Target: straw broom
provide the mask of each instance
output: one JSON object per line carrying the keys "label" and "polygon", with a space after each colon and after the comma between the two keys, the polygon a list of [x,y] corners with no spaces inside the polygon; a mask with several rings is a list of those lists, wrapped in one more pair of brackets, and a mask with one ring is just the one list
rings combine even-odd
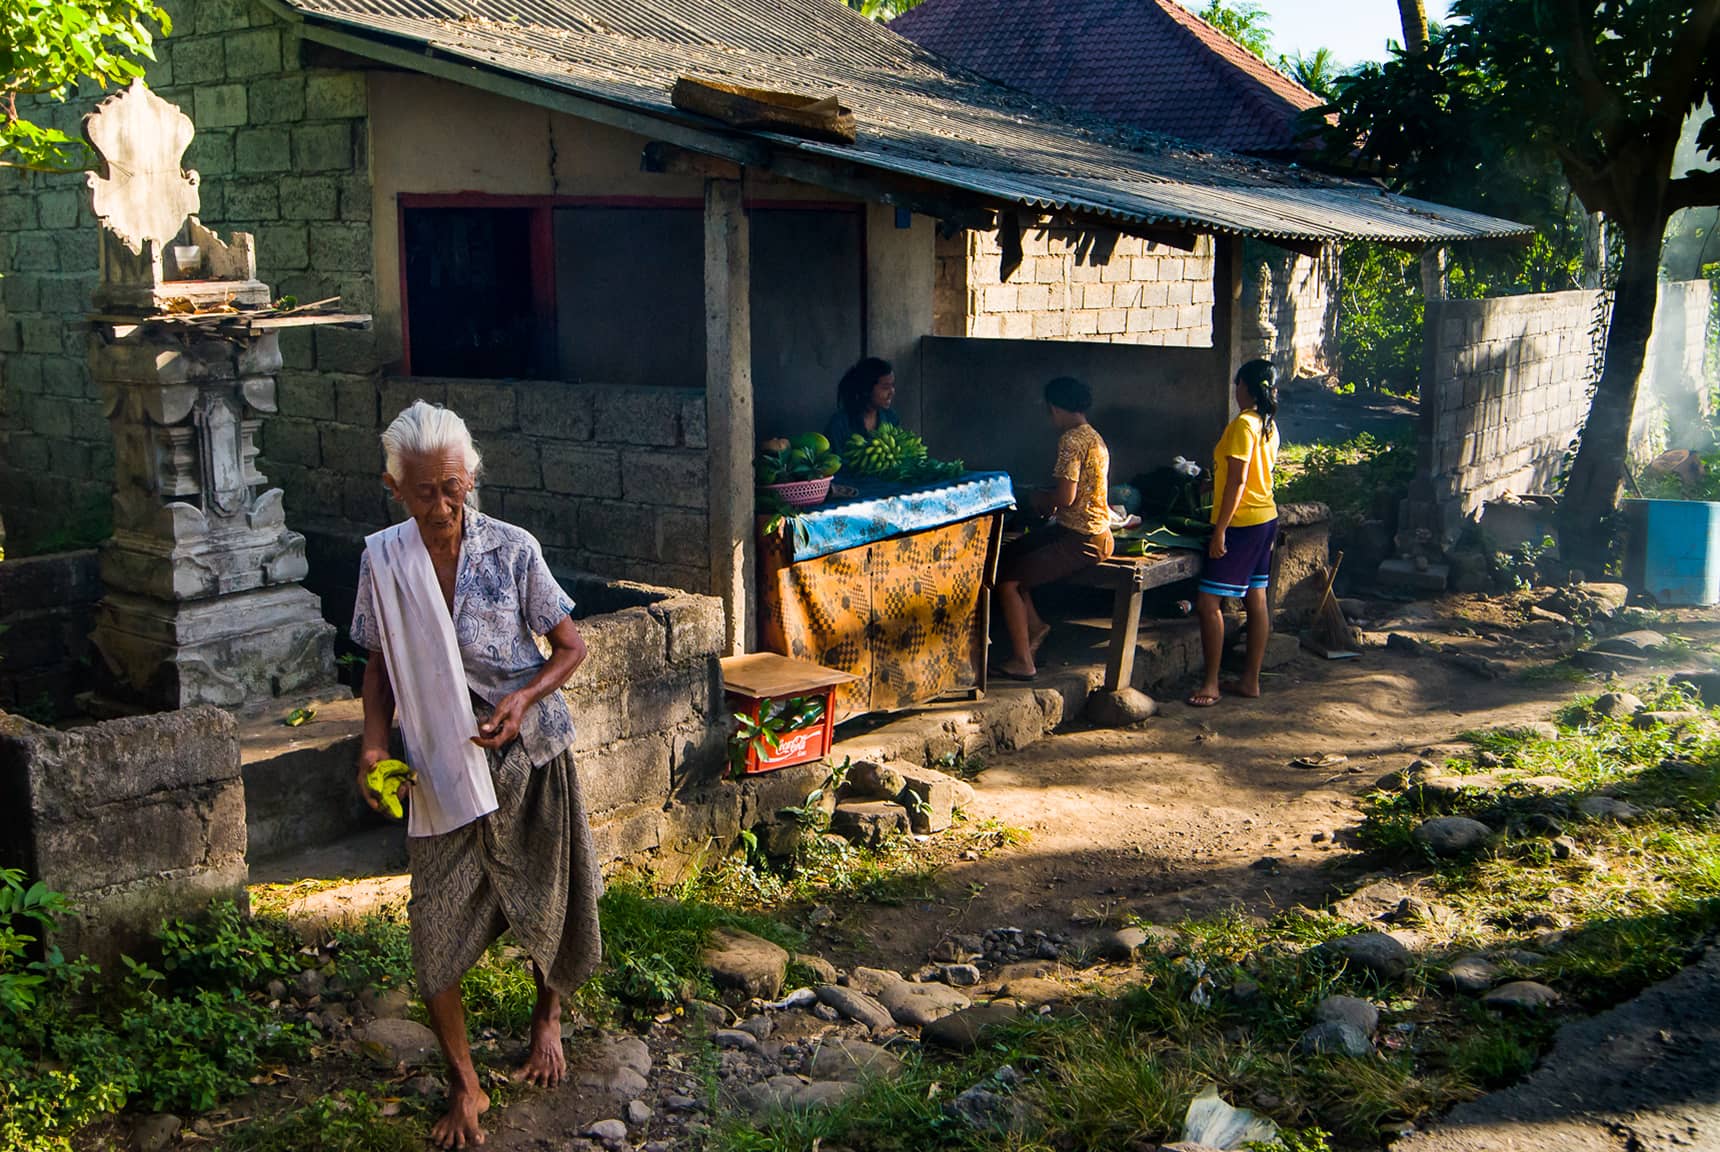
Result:
{"label": "straw broom", "polygon": [[1335,580],[1345,554],[1341,551],[1336,554],[1332,565],[1327,569],[1324,591],[1309,637],[1329,656],[1340,654],[1354,654],[1359,648],[1358,639],[1352,627],[1345,617],[1334,593]]}

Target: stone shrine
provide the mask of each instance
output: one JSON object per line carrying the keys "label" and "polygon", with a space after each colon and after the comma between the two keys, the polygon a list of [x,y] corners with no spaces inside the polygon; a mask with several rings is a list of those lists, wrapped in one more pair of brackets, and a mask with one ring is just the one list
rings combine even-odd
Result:
{"label": "stone shrine", "polygon": [[92,378],[101,385],[115,444],[114,535],[101,549],[104,592],[92,638],[102,658],[97,670],[98,698],[121,708],[176,709],[203,703],[250,711],[323,692],[335,685],[334,628],[322,619],[319,599],[299,585],[307,570],[303,537],[286,526],[282,496],[256,467],[258,431],[276,405],[280,329],[311,324],[367,325],[369,318],[272,308],[269,287],[256,279],[254,240],[242,232],[227,243],[199,223],[198,176],[180,166],[194,129],[185,114],[138,82],[100,104],[85,120],[85,133],[102,162],[88,178],[100,229],[100,282],[95,294],[89,352]]}

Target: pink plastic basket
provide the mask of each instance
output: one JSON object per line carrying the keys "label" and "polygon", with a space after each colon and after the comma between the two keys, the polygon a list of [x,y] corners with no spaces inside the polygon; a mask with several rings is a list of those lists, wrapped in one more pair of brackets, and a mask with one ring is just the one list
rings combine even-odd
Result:
{"label": "pink plastic basket", "polygon": [[765,490],[773,493],[787,503],[796,507],[812,507],[820,504],[827,498],[832,481],[831,476],[762,486]]}

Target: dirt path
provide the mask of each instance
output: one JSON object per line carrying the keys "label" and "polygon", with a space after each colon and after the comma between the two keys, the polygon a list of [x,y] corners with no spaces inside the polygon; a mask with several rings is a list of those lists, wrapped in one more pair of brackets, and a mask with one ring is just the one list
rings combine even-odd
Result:
{"label": "dirt path", "polygon": [[[1238,906],[1256,914],[1302,902],[1318,904],[1335,883],[1361,875],[1362,856],[1344,845],[1345,830],[1356,821],[1356,797],[1428,745],[1452,740],[1465,730],[1545,718],[1577,689],[1570,684],[1482,680],[1439,661],[1373,650],[1360,662],[1330,665],[1303,655],[1268,680],[1267,697],[1257,701],[1230,699],[1207,711],[1169,702],[1160,717],[1135,730],[1078,730],[1049,738],[1020,752],[996,757],[974,783],[979,797],[969,815],[1027,830],[1027,843],[943,870],[933,900],[894,907],[867,906],[864,918],[845,918],[831,947],[834,959],[912,968],[944,933],[1008,926],[1049,931],[1130,914],[1161,921]],[[1327,753],[1349,757],[1346,763],[1324,771],[1290,767],[1296,757]]]}
{"label": "dirt path", "polygon": [[1674,1149],[1713,1152],[1720,1143],[1720,952],[1710,952],[1703,960],[1619,1007],[1563,1028],[1543,1065],[1521,1084],[1458,1107],[1432,1129],[1395,1143],[1394,1152],[1668,1152]]}

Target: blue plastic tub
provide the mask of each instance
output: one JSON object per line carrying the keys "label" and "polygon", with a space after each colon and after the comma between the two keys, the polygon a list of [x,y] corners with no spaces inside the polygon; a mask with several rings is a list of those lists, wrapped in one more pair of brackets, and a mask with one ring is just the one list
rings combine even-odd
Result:
{"label": "blue plastic tub", "polygon": [[1628,500],[1623,503],[1630,534],[1626,580],[1652,596],[1661,606],[1712,606],[1720,602],[1720,502],[1661,500]]}

